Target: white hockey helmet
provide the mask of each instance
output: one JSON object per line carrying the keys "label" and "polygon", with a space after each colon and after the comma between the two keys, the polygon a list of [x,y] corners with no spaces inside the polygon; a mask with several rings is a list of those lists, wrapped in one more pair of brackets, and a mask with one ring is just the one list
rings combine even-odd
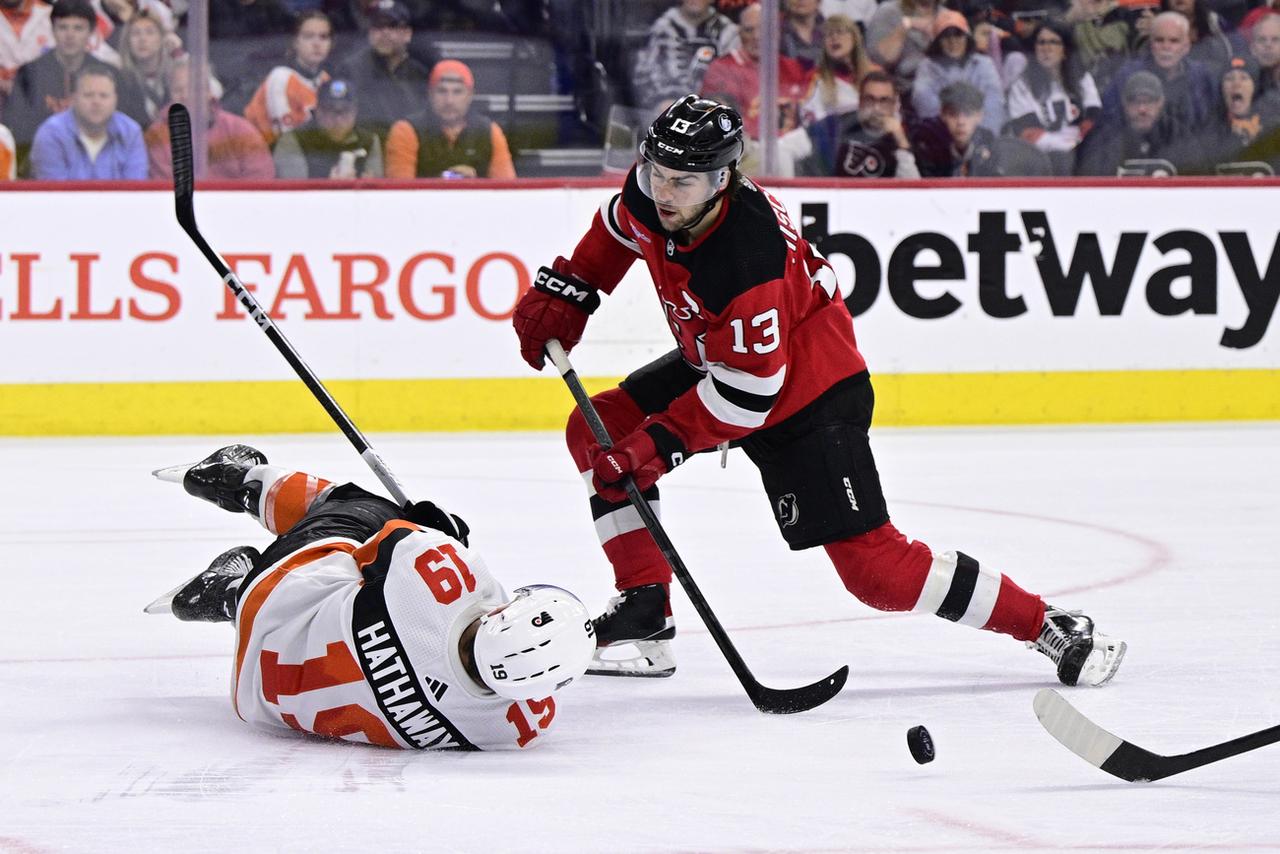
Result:
{"label": "white hockey helmet", "polygon": [[481,617],[474,643],[475,662],[484,684],[498,695],[517,700],[545,697],[582,675],[592,658],[596,647],[594,628],[587,610],[580,600],[567,590],[552,585],[532,585],[517,589],[511,602]]}

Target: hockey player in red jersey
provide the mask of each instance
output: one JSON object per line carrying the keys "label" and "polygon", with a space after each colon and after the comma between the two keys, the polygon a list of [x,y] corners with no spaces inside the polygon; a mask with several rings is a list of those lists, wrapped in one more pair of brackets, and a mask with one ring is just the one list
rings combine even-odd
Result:
{"label": "hockey player in red jersey", "polygon": [[635,643],[636,657],[608,662],[600,653],[588,672],[633,675],[668,675],[676,669],[670,642],[675,633],[669,602],[671,571],[625,494],[622,480],[629,475],[657,510],[657,480],[691,455],[729,442],[742,449],[759,470],[782,536],[793,550],[823,546],[846,588],[863,602],[881,610],[931,612],[952,621],[1013,636],[1052,659],[1063,684],[1102,685],[1115,674],[1127,645],[1097,632],[1088,616],[1051,607],[1004,575],[959,551],[936,552],[923,542],[906,539],[891,523],[868,438],[874,401],[871,382],[831,265],[802,237],[781,204],[736,170],[742,151],[742,120],[733,108],[689,95],[673,105],[650,126],[622,190],[603,205],[571,256],[542,269],[517,306],[513,320],[524,360],[541,370],[546,341],[557,338],[567,351],[579,342],[590,314],[638,259],[644,259],[678,348],[631,374],[619,386],[592,398],[617,444],[602,454],[577,411],[566,428],[570,453],[589,484],[590,508],[619,593],[594,623],[600,648]]}
{"label": "hockey player in red jersey", "polygon": [[238,716],[252,725],[400,748],[472,750],[515,749],[541,744],[556,715],[555,692],[583,674],[595,649],[591,617],[578,599],[561,588],[537,584],[508,595],[469,545],[467,524],[426,501],[401,508],[352,484],[337,485],[317,477],[270,465],[260,452],[242,444],[219,449],[199,464],[158,471],[163,480],[181,480],[186,491],[232,512],[246,512],[278,537],[261,552],[244,545],[219,555],[208,569],[146,607],[147,613],[172,613],[181,620],[232,621],[237,632],[231,697]]}

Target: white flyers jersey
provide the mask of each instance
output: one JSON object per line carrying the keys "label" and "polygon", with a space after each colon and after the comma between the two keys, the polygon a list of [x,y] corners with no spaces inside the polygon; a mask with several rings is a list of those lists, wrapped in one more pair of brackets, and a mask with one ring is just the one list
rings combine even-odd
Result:
{"label": "white flyers jersey", "polygon": [[556,716],[554,699],[513,702],[479,687],[466,675],[457,651],[460,634],[472,620],[510,599],[477,554],[441,532],[396,519],[363,544],[339,537],[310,544],[255,575],[241,596],[237,612],[237,638],[232,693],[237,715],[252,725],[272,729],[287,728],[323,736],[399,748],[472,750],[515,749],[540,744]]}

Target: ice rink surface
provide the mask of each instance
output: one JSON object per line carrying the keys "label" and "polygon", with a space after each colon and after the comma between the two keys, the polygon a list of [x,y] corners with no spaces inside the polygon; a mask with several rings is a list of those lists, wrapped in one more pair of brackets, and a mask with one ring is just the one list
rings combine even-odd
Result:
{"label": "ice rink surface", "polygon": [[[736,451],[724,472],[711,457],[699,457],[664,480],[663,511],[671,538],[759,680],[778,688],[805,684],[848,663],[850,683],[833,702],[800,716],[764,716],[749,703],[682,592],[674,594],[679,672],[668,680],[585,679],[559,696],[558,732],[534,751],[497,754],[415,753],[259,733],[235,719],[227,696],[232,635],[227,625],[194,625],[142,613],[143,606],[235,543],[263,544],[267,536],[247,518],[224,513],[148,476],[155,467],[194,460],[231,439],[248,439],[279,464],[377,487],[345,440],[337,436],[0,441],[6,484],[0,528],[8,580],[0,604],[0,851],[358,851],[667,852],[1280,850],[1280,745],[1152,784],[1124,784],[1071,755],[1041,729],[1030,707],[1036,689],[1057,684],[1050,662],[1014,641],[924,616],[879,614],[847,595],[820,550],[791,554],[781,542],[752,466]],[[959,547],[1057,605],[1082,608],[1131,648],[1116,681],[1103,689],[1062,689],[1071,702],[1104,727],[1158,753],[1181,753],[1280,722],[1280,527],[1280,428],[1277,424],[996,430],[878,430],[872,438],[897,527],[941,550]],[[507,587],[546,581],[570,587],[596,612],[611,594],[611,574],[595,542],[580,483],[557,435],[372,436],[411,494],[441,501],[467,518],[491,568]],[[907,752],[905,730],[922,722],[936,738],[937,761],[918,767]]]}

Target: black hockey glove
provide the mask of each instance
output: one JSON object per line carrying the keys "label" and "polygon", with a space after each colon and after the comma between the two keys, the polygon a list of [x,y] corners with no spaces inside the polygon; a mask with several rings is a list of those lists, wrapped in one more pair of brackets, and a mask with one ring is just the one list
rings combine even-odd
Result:
{"label": "black hockey glove", "polygon": [[421,501],[409,504],[402,515],[406,520],[422,526],[440,531],[469,547],[468,536],[471,530],[462,518],[446,511],[429,501]]}

